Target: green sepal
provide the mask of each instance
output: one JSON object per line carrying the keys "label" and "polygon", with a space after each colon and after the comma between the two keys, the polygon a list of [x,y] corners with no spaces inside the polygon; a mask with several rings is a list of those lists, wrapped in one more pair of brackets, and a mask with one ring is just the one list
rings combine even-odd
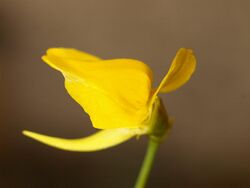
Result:
{"label": "green sepal", "polygon": [[157,97],[154,103],[154,104],[150,120],[149,120],[148,124],[150,128],[148,134],[149,135],[151,139],[153,139],[157,141],[161,141],[170,131],[172,127],[173,123],[173,120],[169,118],[169,117],[162,101],[161,98]]}

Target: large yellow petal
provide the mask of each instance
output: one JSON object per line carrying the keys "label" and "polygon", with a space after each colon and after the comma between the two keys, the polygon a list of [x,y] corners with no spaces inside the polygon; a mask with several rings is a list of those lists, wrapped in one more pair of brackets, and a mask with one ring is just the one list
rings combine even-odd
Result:
{"label": "large yellow petal", "polygon": [[23,131],[23,134],[29,137],[47,145],[60,149],[70,151],[87,152],[100,150],[112,147],[126,141],[131,138],[138,134],[140,130],[138,129],[129,129],[123,128],[121,129],[114,129],[102,130],[92,135],[88,136],[84,138],[76,139],[66,139],[48,136],[28,131]]}
{"label": "large yellow petal", "polygon": [[102,129],[117,128],[135,128],[141,126],[143,121],[148,117],[149,110],[147,106],[151,90],[151,71],[145,64],[139,61],[131,59],[125,59],[103,60],[96,61],[80,60],[62,57],[60,53],[48,53],[43,58],[44,61],[54,68],[62,72],[65,78],[65,86],[69,93],[84,109],[90,116],[94,127]]}
{"label": "large yellow petal", "polygon": [[181,48],[177,53],[167,74],[161,82],[155,93],[162,92],[169,92],[173,91],[177,89],[183,85],[188,81],[195,70],[196,66],[196,60],[194,55],[191,49],[187,49]]}

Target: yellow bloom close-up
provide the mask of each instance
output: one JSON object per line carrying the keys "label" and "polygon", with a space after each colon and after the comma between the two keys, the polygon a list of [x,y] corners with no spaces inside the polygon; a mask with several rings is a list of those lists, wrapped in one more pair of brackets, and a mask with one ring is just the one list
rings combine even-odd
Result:
{"label": "yellow bloom close-up", "polygon": [[153,77],[151,69],[144,63],[134,59],[117,59],[105,60],[95,56],[74,49],[58,48],[50,48],[42,58],[48,65],[62,73],[65,79],[65,87],[70,95],[84,110],[89,116],[94,127],[101,130],[94,134],[81,139],[67,139],[52,137],[28,131],[22,132],[27,136],[46,144],[60,149],[74,151],[84,151],[82,152],[101,150],[121,143],[133,137],[151,133],[157,118],[155,118],[159,110],[163,106],[158,96],[159,93],[167,93],[176,90],[189,80],[196,67],[196,61],[192,51],[193,50],[181,48],[177,53],[168,72],[157,88],[152,88]]}

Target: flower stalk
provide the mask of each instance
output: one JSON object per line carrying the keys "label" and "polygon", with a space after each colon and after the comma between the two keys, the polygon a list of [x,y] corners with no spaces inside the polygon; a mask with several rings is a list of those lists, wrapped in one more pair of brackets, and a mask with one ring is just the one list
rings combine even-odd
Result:
{"label": "flower stalk", "polygon": [[160,143],[158,140],[151,138],[150,137],[147,150],[142,166],[139,174],[136,181],[135,188],[143,188],[145,187],[148,180],[149,175],[153,165],[157,150],[158,150]]}
{"label": "flower stalk", "polygon": [[154,160],[159,147],[162,140],[169,132],[170,131],[172,126],[172,122],[169,120],[167,112],[165,108],[161,99],[157,97],[155,101],[155,102],[152,114],[151,120],[149,121],[150,127],[149,141],[146,154],[140,171],[136,181],[135,188],[145,188],[146,185],[151,171],[153,166]]}

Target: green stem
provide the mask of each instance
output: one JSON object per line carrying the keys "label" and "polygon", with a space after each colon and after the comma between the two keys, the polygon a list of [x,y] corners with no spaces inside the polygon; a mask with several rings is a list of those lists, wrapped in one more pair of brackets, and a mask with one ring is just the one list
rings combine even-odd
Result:
{"label": "green stem", "polygon": [[139,175],[137,178],[135,186],[135,188],[145,188],[148,178],[150,174],[150,172],[152,168],[155,156],[160,144],[160,141],[158,139],[154,139],[152,136],[149,140],[147,151],[141,168]]}

